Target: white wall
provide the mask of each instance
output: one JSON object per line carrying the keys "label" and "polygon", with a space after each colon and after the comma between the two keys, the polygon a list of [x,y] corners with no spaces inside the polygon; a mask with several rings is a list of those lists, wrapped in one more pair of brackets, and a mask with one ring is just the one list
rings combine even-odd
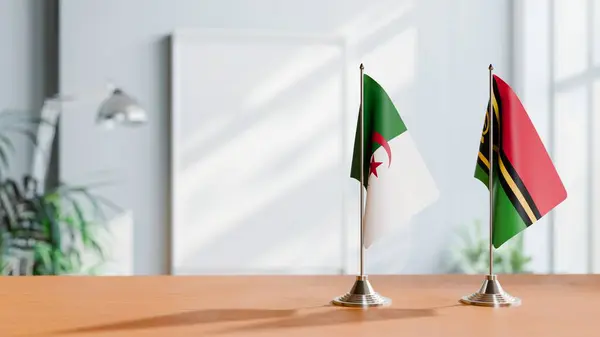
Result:
{"label": "white wall", "polygon": [[[62,92],[82,92],[101,88],[105,80],[112,79],[139,98],[150,114],[150,124],[142,129],[104,132],[92,126],[95,102],[91,98],[61,118],[61,178],[68,181],[93,181],[101,171],[109,169],[119,183],[103,190],[105,195],[132,212],[135,221],[134,270],[136,274],[165,273],[169,269],[168,190],[169,105],[168,36],[177,28],[267,29],[301,33],[338,34],[349,38],[351,54],[376,66],[379,58],[398,58],[397,67],[390,72],[403,75],[398,80],[388,76],[388,89],[411,130],[442,192],[441,201],[413,221],[409,235],[393,235],[383,240],[369,252],[369,272],[431,273],[440,271],[444,253],[457,225],[485,218],[486,194],[483,186],[472,178],[485,107],[487,88],[487,66],[491,61],[506,80],[511,81],[510,1],[455,0],[391,1],[330,0],[326,1],[230,0],[199,1],[195,0],[112,0],[94,1],[62,0],[61,4],[60,87]],[[385,68],[379,72],[385,77]]]}
{"label": "white wall", "polygon": [[[45,32],[46,15],[44,12],[47,8],[45,2],[34,0],[2,0],[0,4],[0,44],[2,48],[0,55],[0,111],[7,109],[22,111],[24,115],[32,117],[38,116],[44,98],[46,83],[45,73],[46,69]],[[14,136],[16,151],[11,166],[11,175],[19,176],[24,172],[29,171],[33,145],[22,136]]]}

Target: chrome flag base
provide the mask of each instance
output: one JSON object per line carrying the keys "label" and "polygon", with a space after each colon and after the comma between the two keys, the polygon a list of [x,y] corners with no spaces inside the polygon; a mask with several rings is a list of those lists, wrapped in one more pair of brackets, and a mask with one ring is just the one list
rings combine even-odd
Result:
{"label": "chrome flag base", "polygon": [[352,288],[349,292],[342,296],[335,298],[331,303],[336,306],[353,307],[359,307],[363,308],[372,307],[386,306],[391,304],[391,300],[378,294],[373,288],[368,280],[368,278],[365,274],[364,276],[357,276],[356,280]]}
{"label": "chrome flag base", "polygon": [[505,307],[518,306],[522,303],[520,299],[505,292],[497,279],[496,275],[487,275],[479,291],[470,295],[461,298],[460,302],[464,304],[489,307]]}

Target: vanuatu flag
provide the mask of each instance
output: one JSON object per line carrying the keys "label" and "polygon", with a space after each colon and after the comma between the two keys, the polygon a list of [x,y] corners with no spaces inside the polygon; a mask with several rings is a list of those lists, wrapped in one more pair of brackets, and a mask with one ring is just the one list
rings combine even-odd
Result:
{"label": "vanuatu flag", "polygon": [[[566,191],[549,156],[528,115],[517,96],[502,79],[494,75],[492,100],[494,127],[493,133],[494,139],[494,181],[493,198],[494,204],[492,244],[497,248],[546,214],[565,199],[567,195]],[[490,163],[489,158],[489,113],[487,113],[483,129],[475,173],[475,177],[483,182],[488,188]]]}
{"label": "vanuatu flag", "polygon": [[360,181],[361,171],[361,161],[363,164],[364,186],[367,190],[367,198],[364,217],[364,247],[369,247],[372,242],[393,226],[405,223],[414,215],[436,200],[438,196],[438,190],[403,121],[390,98],[382,87],[368,75],[363,75],[364,144],[363,153],[365,158],[361,158],[360,129],[360,117],[357,126],[351,172],[351,177]]}

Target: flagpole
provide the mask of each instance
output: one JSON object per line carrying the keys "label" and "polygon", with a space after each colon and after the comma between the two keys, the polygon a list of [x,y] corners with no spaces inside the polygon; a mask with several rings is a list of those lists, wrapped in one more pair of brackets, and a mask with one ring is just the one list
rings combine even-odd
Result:
{"label": "flagpole", "polygon": [[494,69],[491,63],[488,68],[489,72],[489,127],[490,140],[489,143],[489,163],[490,165],[488,177],[489,181],[488,185],[489,187],[489,276],[493,275],[493,230],[494,208],[494,191],[493,187],[494,155],[494,121],[493,94],[493,77],[492,73]]}
{"label": "flagpole", "polygon": [[364,94],[364,66],[361,62],[360,67],[360,99],[359,118],[357,131],[359,134],[358,138],[360,143],[360,218],[359,222],[360,226],[360,273],[356,278],[354,285],[349,292],[341,296],[334,298],[331,302],[333,305],[347,307],[359,307],[364,308],[373,307],[386,306],[391,304],[391,300],[378,294],[371,285],[365,272],[364,263],[365,248],[364,241],[364,214],[365,210],[364,197],[365,190],[364,185],[365,176],[364,175],[364,156],[365,152],[364,143]]}
{"label": "flagpole", "polygon": [[364,269],[364,256],[365,252],[364,241],[364,114],[363,110],[364,100],[364,66],[361,62],[360,67],[360,128],[360,142],[361,146],[360,157],[360,193],[360,275],[362,278],[365,274]]}
{"label": "flagpole", "polygon": [[[489,307],[503,307],[518,306],[522,303],[520,299],[512,296],[504,291],[496,275],[493,274],[493,231],[494,209],[494,190],[493,186],[494,170],[494,113],[493,72],[494,68],[491,63],[488,68],[489,72],[489,105],[487,113],[489,129],[489,153],[488,157],[489,165],[488,179],[489,195],[489,273],[485,278],[478,292],[461,297],[460,302],[464,304]],[[500,151],[500,144],[498,144],[498,151]],[[498,111],[499,116],[501,117],[500,111]],[[501,125],[499,118],[499,126]]]}

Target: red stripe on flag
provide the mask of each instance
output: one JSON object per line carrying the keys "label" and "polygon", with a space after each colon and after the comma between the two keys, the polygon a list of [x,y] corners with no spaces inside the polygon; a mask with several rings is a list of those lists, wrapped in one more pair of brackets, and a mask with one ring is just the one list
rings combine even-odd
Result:
{"label": "red stripe on flag", "polygon": [[523,182],[542,216],[544,215],[561,202],[566,199],[567,193],[557,172],[536,130],[518,97],[502,79],[494,74],[494,79],[497,85],[502,112],[501,116],[502,148],[506,156]]}

